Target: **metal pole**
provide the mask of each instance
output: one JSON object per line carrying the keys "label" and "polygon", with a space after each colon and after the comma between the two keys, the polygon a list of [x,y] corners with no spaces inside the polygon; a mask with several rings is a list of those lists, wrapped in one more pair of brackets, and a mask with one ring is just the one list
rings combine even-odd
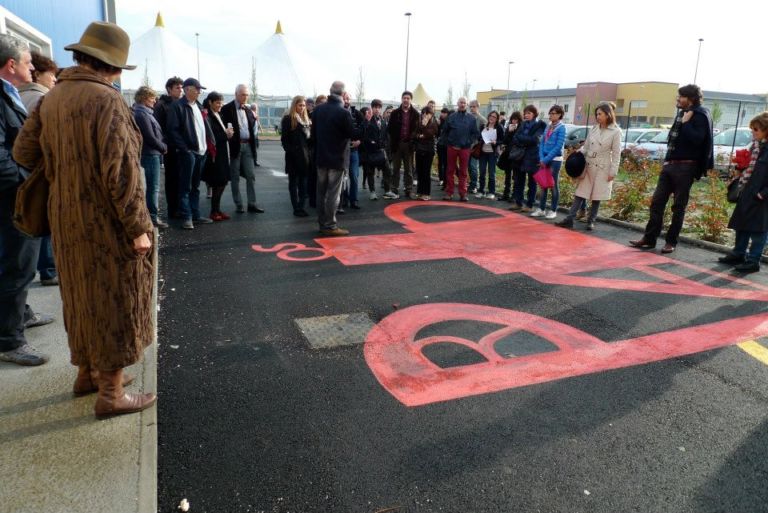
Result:
{"label": "metal pole", "polygon": [[408,72],[409,50],[410,26],[410,21],[412,13],[410,12],[406,12],[405,15],[408,19],[407,28],[407,38],[406,51],[405,74],[405,79],[404,90],[408,89],[407,83],[408,81]]}
{"label": "metal pole", "polygon": [[702,41],[703,43],[703,38],[699,38],[698,40],[699,42],[695,71],[693,82],[695,85],[696,83],[700,57],[701,45]]}
{"label": "metal pole", "polygon": [[627,122],[625,138],[624,150],[626,150],[627,145],[628,141],[629,132],[631,117],[632,102],[630,100],[628,114],[627,118]]}
{"label": "metal pole", "polygon": [[514,61],[508,61],[508,69],[507,88],[507,93],[509,92],[510,86],[510,81],[511,65],[514,64]]}
{"label": "metal pole", "polygon": [[196,39],[196,43],[197,63],[197,79],[199,80],[201,79],[200,74],[200,66],[199,45],[199,33],[195,32]]}

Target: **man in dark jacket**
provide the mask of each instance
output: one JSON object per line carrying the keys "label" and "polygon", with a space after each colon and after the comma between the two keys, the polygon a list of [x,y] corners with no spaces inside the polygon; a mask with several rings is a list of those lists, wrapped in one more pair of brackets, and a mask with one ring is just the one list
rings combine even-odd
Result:
{"label": "man in dark jacket", "polygon": [[444,140],[447,147],[447,173],[445,181],[445,200],[451,201],[454,190],[454,176],[457,171],[457,158],[459,162],[458,171],[458,182],[460,201],[467,201],[467,184],[470,149],[480,136],[476,120],[467,110],[467,99],[462,97],[457,100],[457,111],[449,115],[444,122],[445,126],[443,130]]}
{"label": "man in dark jacket", "polygon": [[163,156],[163,162],[165,178],[165,192],[168,216],[173,218],[178,217],[178,191],[179,169],[178,163],[176,157],[176,149],[170,146],[170,141],[167,135],[167,124],[168,114],[171,108],[172,103],[180,98],[183,94],[183,82],[181,78],[175,76],[168,79],[165,85],[167,93],[160,97],[154,107],[154,117],[158,122],[162,131],[164,143],[168,146],[168,150]]}
{"label": "man in dark jacket", "polygon": [[168,137],[172,146],[176,148],[180,171],[179,180],[179,207],[181,215],[184,220],[183,229],[194,229],[194,223],[201,224],[209,224],[213,222],[210,218],[201,216],[199,208],[199,186],[207,149],[207,141],[215,139],[207,120],[203,118],[200,104],[197,100],[201,92],[204,88],[197,79],[189,78],[183,82],[184,96],[172,104],[171,110],[168,117]]}
{"label": "man in dark jacket", "polygon": [[420,115],[411,104],[413,94],[409,91],[404,91],[401,96],[401,104],[399,108],[393,110],[388,121],[388,129],[392,159],[393,163],[391,175],[388,181],[392,187],[391,191],[382,195],[386,199],[397,199],[399,184],[401,162],[404,168],[403,180],[405,197],[411,197],[413,187],[413,171],[412,166],[414,152],[412,142],[412,137],[418,126]]}
{"label": "man in dark jacket", "polygon": [[312,135],[311,139],[315,141],[315,158],[317,169],[317,207],[320,232],[328,236],[341,236],[348,235],[348,230],[339,228],[336,219],[336,212],[339,205],[341,189],[345,170],[345,154],[348,150],[353,131],[353,122],[350,113],[343,108],[342,96],[344,92],[344,82],[337,81],[332,84],[327,102],[316,107],[313,113]]}
{"label": "man in dark jacket", "polygon": [[0,360],[27,366],[41,365],[48,361],[48,356],[40,353],[28,344],[24,335],[24,329],[53,322],[52,317],[34,313],[26,303],[28,286],[34,280],[40,245],[40,238],[27,238],[13,226],[13,218],[17,188],[30,173],[14,161],[11,154],[14,142],[26,118],[27,114],[16,87],[32,82],[32,67],[30,51],[27,45],[8,35],[0,35],[0,244],[0,344]]}
{"label": "man in dark jacket", "polygon": [[248,87],[241,83],[235,89],[235,99],[223,107],[221,111],[222,122],[226,125],[231,123],[236,135],[229,140],[230,150],[230,176],[232,196],[238,213],[245,213],[239,186],[241,176],[245,178],[246,184],[247,206],[248,212],[263,213],[263,209],[259,208],[256,203],[255,180],[255,170],[257,155],[257,142],[256,127],[257,121],[252,110],[247,102],[249,97]]}
{"label": "man in dark jacket", "polygon": [[[382,177],[389,177],[390,174],[387,156],[385,151],[386,145],[386,135],[387,125],[381,114],[383,103],[379,99],[374,99],[371,103],[371,118],[365,125],[362,146],[365,157],[364,171],[370,194],[369,199],[374,200],[378,199],[375,189],[375,174],[377,169],[382,171]],[[382,185],[384,189],[385,193],[390,192],[390,185],[386,180],[382,180]]]}
{"label": "man in dark jacket", "polygon": [[714,168],[713,151],[713,124],[709,111],[701,106],[703,96],[699,87],[693,83],[679,88],[677,102],[678,114],[669,134],[666,154],[662,170],[650,205],[650,216],[643,237],[629,243],[634,247],[641,249],[653,249],[662,228],[664,213],[670,195],[674,194],[674,201],[672,207],[672,218],[661,253],[670,253],[675,250],[683,223],[690,190],[694,181],[699,179],[710,169]]}

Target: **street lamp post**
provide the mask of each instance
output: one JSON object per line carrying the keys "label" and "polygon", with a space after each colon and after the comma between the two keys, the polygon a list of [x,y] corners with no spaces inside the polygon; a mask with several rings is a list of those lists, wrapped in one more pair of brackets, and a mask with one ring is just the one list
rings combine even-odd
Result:
{"label": "street lamp post", "polygon": [[408,72],[409,50],[410,28],[410,21],[412,13],[410,12],[406,12],[405,15],[408,19],[407,30],[406,55],[405,68],[405,79],[404,90],[408,89],[407,83],[408,81]]}
{"label": "street lamp post", "polygon": [[195,32],[196,40],[196,46],[197,66],[197,79],[200,80],[200,66],[199,45],[199,33]]}
{"label": "street lamp post", "polygon": [[697,56],[695,71],[693,83],[696,84],[700,56],[701,46],[702,41],[703,43],[703,38],[699,38],[698,41],[699,42]]}
{"label": "street lamp post", "polygon": [[508,69],[507,88],[507,92],[509,92],[510,86],[510,79],[511,69],[511,65],[514,64],[514,61],[508,61]]}

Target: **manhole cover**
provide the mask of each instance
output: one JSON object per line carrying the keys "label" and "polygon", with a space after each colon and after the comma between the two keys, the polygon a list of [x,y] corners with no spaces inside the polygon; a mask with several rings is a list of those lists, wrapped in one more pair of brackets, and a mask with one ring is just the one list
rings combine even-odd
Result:
{"label": "manhole cover", "polygon": [[366,313],[352,313],[339,315],[294,319],[299,328],[313,349],[322,349],[362,344],[369,331],[373,328],[374,324]]}

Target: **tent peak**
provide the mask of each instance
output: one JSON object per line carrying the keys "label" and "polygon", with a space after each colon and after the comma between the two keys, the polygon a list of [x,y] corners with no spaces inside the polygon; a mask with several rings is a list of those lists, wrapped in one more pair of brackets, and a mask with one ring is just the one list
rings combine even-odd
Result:
{"label": "tent peak", "polygon": [[164,27],[164,22],[162,16],[160,12],[158,12],[157,15],[156,20],[155,27]]}
{"label": "tent peak", "polygon": [[276,25],[275,34],[284,34],[281,26],[281,22],[278,20]]}

